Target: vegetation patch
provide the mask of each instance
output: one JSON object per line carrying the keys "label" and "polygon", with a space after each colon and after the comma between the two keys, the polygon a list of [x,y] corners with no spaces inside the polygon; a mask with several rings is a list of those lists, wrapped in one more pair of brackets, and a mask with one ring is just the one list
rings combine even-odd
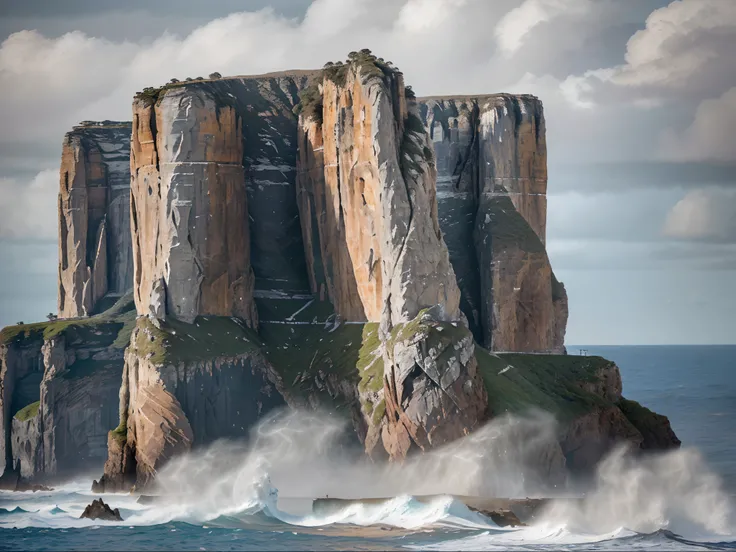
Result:
{"label": "vegetation patch", "polygon": [[332,331],[333,324],[310,324],[263,324],[260,328],[260,338],[267,358],[280,375],[288,391],[303,398],[316,397],[322,405],[333,410],[346,412],[353,406],[354,398],[353,394],[331,393],[324,381],[330,376],[336,381],[351,386],[370,388],[383,386],[383,365],[379,349],[378,324],[373,323],[359,324],[343,324]]}
{"label": "vegetation patch", "polygon": [[37,401],[26,406],[17,412],[14,416],[14,418],[21,422],[29,421],[28,420],[37,416],[40,406],[40,401]]}
{"label": "vegetation patch", "polygon": [[319,88],[328,79],[339,87],[344,86],[347,81],[347,77],[350,70],[355,70],[359,71],[364,84],[371,78],[380,78],[387,86],[394,74],[399,72],[391,62],[375,56],[368,48],[363,50],[350,52],[346,61],[328,62],[314,79],[310,85],[299,94],[300,102],[294,107],[294,113],[302,115],[305,119],[314,121],[321,124],[323,111],[323,94]]}
{"label": "vegetation patch", "polygon": [[622,397],[618,402],[617,405],[631,424],[641,433],[645,440],[645,449],[648,442],[658,443],[664,438],[665,440],[664,447],[673,443],[667,439],[666,434],[662,429],[668,425],[668,417],[653,412],[636,401],[626,399]]}
{"label": "vegetation patch", "polygon": [[506,413],[519,413],[533,407],[548,411],[564,422],[586,413],[596,406],[608,406],[612,404],[597,395],[585,391],[580,387],[581,383],[596,381],[598,371],[611,364],[608,360],[594,356],[548,355],[514,353],[506,354],[493,354],[476,344],[476,357],[488,394],[491,411],[495,415]]}
{"label": "vegetation patch", "polygon": [[57,336],[63,336],[69,345],[82,344],[89,347],[98,346],[103,347],[112,345],[121,349],[127,346],[129,337],[135,322],[135,309],[132,292],[118,299],[108,310],[88,318],[60,319],[37,323],[9,326],[0,330],[0,345],[19,344],[27,340],[49,340]]}
{"label": "vegetation patch", "polygon": [[220,357],[233,357],[259,351],[259,340],[257,334],[246,326],[244,322],[237,318],[214,316],[200,316],[191,324],[170,317],[163,321],[158,321],[160,328],[146,317],[141,317],[137,322],[135,342],[136,351],[139,356],[147,359],[155,365],[176,364],[183,362],[204,361]]}
{"label": "vegetation patch", "polygon": [[373,410],[372,417],[373,425],[378,426],[383,418],[385,413],[386,408],[384,399],[381,400],[376,406]]}
{"label": "vegetation patch", "polygon": [[127,439],[127,421],[121,421],[119,425],[114,429],[110,433],[113,438],[120,443],[124,443]]}

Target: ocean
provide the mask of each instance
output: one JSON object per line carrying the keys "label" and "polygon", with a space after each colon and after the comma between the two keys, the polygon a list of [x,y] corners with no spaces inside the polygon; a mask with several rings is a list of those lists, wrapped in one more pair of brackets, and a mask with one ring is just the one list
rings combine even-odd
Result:
{"label": "ocean", "polygon": [[[584,508],[556,505],[532,527],[503,528],[446,495],[422,502],[410,496],[445,490],[454,494],[469,494],[480,485],[494,485],[508,495],[533,496],[529,481],[514,471],[513,463],[491,462],[476,452],[500,440],[509,422],[492,423],[485,434],[491,441],[476,437],[441,454],[428,456],[398,471],[381,471],[345,454],[339,442],[342,421],[301,413],[287,416],[258,428],[251,446],[222,443],[168,465],[159,476],[162,487],[177,499],[165,503],[139,504],[133,495],[104,495],[105,502],[120,509],[124,523],[98,522],[77,519],[86,505],[95,497],[89,489],[93,473],[49,492],[25,493],[0,492],[0,550],[346,550],[479,550],[736,549],[736,346],[569,346],[572,355],[583,349],[616,361],[622,372],[625,396],[669,417],[684,447],[679,451],[639,461],[617,451],[604,463],[594,488],[587,493]],[[385,496],[393,489],[394,498],[381,503],[363,502],[323,513],[311,513],[309,496]],[[543,423],[536,419],[513,423]]]}

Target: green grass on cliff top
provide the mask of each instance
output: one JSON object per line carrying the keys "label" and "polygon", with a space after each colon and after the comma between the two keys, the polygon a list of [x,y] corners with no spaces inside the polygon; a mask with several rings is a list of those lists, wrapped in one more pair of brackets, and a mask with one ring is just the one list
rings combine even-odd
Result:
{"label": "green grass on cliff top", "polygon": [[288,391],[303,398],[316,397],[322,406],[337,411],[346,411],[352,406],[354,398],[351,394],[346,395],[325,385],[317,386],[315,380],[323,380],[333,373],[338,381],[363,388],[374,389],[383,388],[383,362],[379,350],[378,323],[343,324],[333,331],[323,325],[307,324],[302,325],[264,324],[260,327],[260,335],[267,358],[281,376]]}
{"label": "green grass on cliff top", "polygon": [[38,340],[48,340],[60,335],[65,337],[68,343],[83,343],[87,346],[111,346],[122,349],[127,346],[136,316],[132,293],[128,293],[118,300],[104,312],[86,318],[64,319],[4,327],[0,332],[0,345],[8,345],[13,344],[22,345],[27,342]]}
{"label": "green grass on cliff top", "polygon": [[258,335],[237,318],[214,316],[200,316],[191,324],[169,317],[163,321],[159,321],[160,328],[156,327],[151,320],[145,317],[139,318],[136,324],[137,331],[135,344],[139,355],[156,365],[174,364],[209,360],[220,357],[232,357],[259,351]]}
{"label": "green grass on cliff top", "polygon": [[25,422],[34,417],[37,416],[40,406],[40,401],[37,401],[26,406],[17,412],[14,416],[14,418],[21,422]]}
{"label": "green grass on cliff top", "polygon": [[476,345],[476,356],[489,398],[489,406],[494,417],[505,413],[520,413],[530,408],[534,407],[553,413],[562,423],[591,410],[594,406],[609,406],[610,404],[602,398],[580,388],[579,383],[596,381],[596,371],[612,363],[608,360],[594,356],[548,355],[514,353],[494,354]]}

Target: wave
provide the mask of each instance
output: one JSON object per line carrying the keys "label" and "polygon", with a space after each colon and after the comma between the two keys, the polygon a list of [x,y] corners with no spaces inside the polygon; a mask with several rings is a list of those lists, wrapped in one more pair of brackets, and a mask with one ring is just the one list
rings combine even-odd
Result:
{"label": "wave", "polygon": [[[647,547],[664,538],[670,547],[717,546],[736,542],[736,518],[731,500],[696,450],[685,449],[641,459],[620,448],[601,464],[596,481],[581,500],[554,500],[530,527],[502,528],[453,497],[469,493],[472,488],[496,490],[495,496],[538,496],[542,492],[528,472],[509,476],[512,487],[501,481],[521,461],[512,455],[504,457],[497,450],[509,444],[507,428],[517,431],[520,423],[543,423],[539,419],[492,424],[477,436],[397,466],[376,466],[342,448],[339,425],[333,419],[301,414],[270,420],[257,428],[250,446],[222,442],[171,461],[158,474],[155,492],[160,499],[140,505],[135,495],[105,494],[104,501],[120,509],[126,527],[152,527],[181,522],[196,527],[283,532],[336,531],[345,528],[389,527],[409,536],[431,531],[432,540],[411,545],[433,549],[471,549],[511,546],[580,545],[603,542]],[[0,527],[78,528],[122,524],[78,519],[85,507],[97,495],[89,491],[89,482],[80,481],[40,494],[0,493]],[[325,496],[363,497],[312,512],[310,497]],[[506,449],[522,453],[522,459],[543,448],[548,428],[536,431],[539,443],[533,447]],[[287,497],[303,497],[304,509],[289,504],[290,498],[279,498],[280,491]],[[377,496],[392,497],[378,500],[365,497]],[[435,494],[433,499],[415,498]]]}

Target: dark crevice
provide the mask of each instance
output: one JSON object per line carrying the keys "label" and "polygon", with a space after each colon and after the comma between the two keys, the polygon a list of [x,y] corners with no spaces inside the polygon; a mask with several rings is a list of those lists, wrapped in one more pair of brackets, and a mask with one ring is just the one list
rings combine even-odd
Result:
{"label": "dark crevice", "polygon": [[[454,185],[454,190],[459,190],[462,178],[468,164],[473,158],[474,149],[478,149],[479,143],[478,137],[479,131],[478,127],[479,115],[479,106],[475,103],[470,119],[470,124],[472,131],[472,138],[466,149],[459,171],[457,165],[453,172],[457,175],[457,179]],[[477,186],[475,191],[477,198],[478,196]],[[458,158],[458,166],[461,160]],[[480,151],[477,151],[478,155],[480,155]]]}
{"label": "dark crevice", "polygon": [[134,273],[135,287],[137,291],[140,288],[141,278],[141,253],[140,234],[138,226],[135,196],[132,192],[130,196],[131,220],[132,234],[135,238],[134,249],[135,254]]}

